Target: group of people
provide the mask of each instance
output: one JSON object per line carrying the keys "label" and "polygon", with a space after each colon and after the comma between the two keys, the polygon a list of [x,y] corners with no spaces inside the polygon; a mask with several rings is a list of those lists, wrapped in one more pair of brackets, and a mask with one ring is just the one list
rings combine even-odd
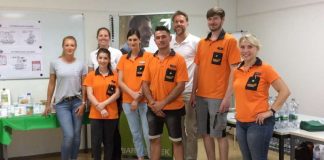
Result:
{"label": "group of people", "polygon": [[[146,155],[153,160],[159,160],[161,156],[161,136],[163,132],[163,124],[167,127],[169,138],[172,142],[174,158],[178,160],[187,159],[185,160],[197,159],[197,137],[202,136],[208,160],[216,160],[214,138],[217,138],[220,160],[228,159],[228,142],[226,134],[227,113],[231,103],[231,98],[234,91],[237,125],[237,137],[241,152],[244,160],[266,160],[274,125],[274,115],[280,108],[290,93],[287,86],[276,71],[268,64],[264,62],[257,56],[260,46],[258,39],[252,34],[245,34],[238,41],[223,29],[225,14],[224,9],[217,7],[213,7],[207,11],[206,15],[209,32],[206,38],[201,39],[187,32],[189,22],[188,15],[181,11],[176,11],[172,17],[174,36],[171,35],[169,29],[163,26],[156,26],[154,34],[154,40],[158,50],[154,53],[146,52],[141,46],[141,34],[138,29],[131,28],[127,35],[127,45],[129,50],[124,53],[109,46],[110,32],[107,28],[100,28],[97,33],[98,49],[91,53],[88,68],[88,74],[86,67],[73,56],[78,44],[73,36],[64,37],[62,45],[64,53],[50,64],[50,78],[48,88],[46,109],[44,114],[49,114],[51,110],[52,97],[55,110],[63,132],[63,139],[61,151],[61,156],[63,160],[77,159],[80,142],[80,135],[82,115],[88,99],[90,103],[91,143],[93,158],[97,160],[101,160],[101,145],[104,144],[104,160],[117,160],[121,158],[121,139],[118,129],[118,120],[122,109],[125,113],[132,135],[138,159],[143,160]],[[276,100],[270,107],[268,103],[269,89],[271,85],[278,93]]]}

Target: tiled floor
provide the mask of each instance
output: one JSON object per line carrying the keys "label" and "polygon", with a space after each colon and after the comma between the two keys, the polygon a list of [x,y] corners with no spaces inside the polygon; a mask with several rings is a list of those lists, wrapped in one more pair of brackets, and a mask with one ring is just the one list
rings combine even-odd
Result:
{"label": "tiled floor", "polygon": [[[240,150],[239,150],[237,142],[234,143],[233,140],[233,136],[228,136],[229,138],[229,160],[240,160],[242,159],[241,156]],[[205,153],[202,139],[199,139],[198,146],[198,160],[207,160],[206,155]],[[54,155],[50,157],[34,158],[10,158],[10,160],[58,160],[60,159],[59,155]],[[77,160],[91,160],[91,154],[89,153],[80,153],[79,159]],[[277,152],[270,150],[269,153],[269,160],[278,160],[278,152]],[[289,159],[289,155],[285,155],[285,159]],[[216,153],[219,153],[218,152],[218,148],[216,148]],[[130,159],[123,159],[126,160],[132,160]],[[216,154],[217,157],[218,154]],[[216,143],[217,145],[217,142]]]}

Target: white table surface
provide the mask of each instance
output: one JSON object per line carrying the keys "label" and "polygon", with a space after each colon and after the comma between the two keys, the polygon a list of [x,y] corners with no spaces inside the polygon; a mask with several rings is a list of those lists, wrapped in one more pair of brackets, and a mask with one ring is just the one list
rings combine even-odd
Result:
{"label": "white table surface", "polygon": [[[285,135],[289,134],[301,137],[312,139],[324,142],[324,131],[320,132],[310,132],[305,130],[299,129],[278,129],[274,130],[275,133],[281,135]],[[318,120],[322,123],[324,123],[324,118],[312,116],[300,114],[296,114],[298,115],[298,119],[299,123],[301,121]],[[235,124],[236,124],[235,113],[236,112],[229,112],[227,116],[227,119],[228,123]]]}

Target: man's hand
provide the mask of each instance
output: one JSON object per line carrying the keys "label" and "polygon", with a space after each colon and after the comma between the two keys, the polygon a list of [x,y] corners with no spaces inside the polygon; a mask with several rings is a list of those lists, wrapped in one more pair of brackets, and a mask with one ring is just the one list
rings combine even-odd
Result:
{"label": "man's hand", "polygon": [[196,106],[196,98],[195,94],[191,94],[190,99],[189,101],[192,108],[195,108]]}
{"label": "man's hand", "polygon": [[161,117],[165,117],[165,114],[162,110],[166,104],[165,105],[164,101],[155,101],[151,107],[153,111],[157,116]]}
{"label": "man's hand", "polygon": [[230,98],[224,98],[221,103],[219,110],[220,113],[223,113],[228,111],[230,106]]}

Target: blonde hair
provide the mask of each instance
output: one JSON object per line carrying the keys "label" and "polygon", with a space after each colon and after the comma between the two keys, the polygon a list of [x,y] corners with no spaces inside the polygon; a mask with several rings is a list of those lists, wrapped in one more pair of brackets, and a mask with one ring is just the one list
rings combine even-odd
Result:
{"label": "blonde hair", "polygon": [[[73,40],[75,43],[75,47],[77,47],[77,42],[75,37],[73,36],[67,36],[63,38],[62,43],[62,47],[64,47],[65,41],[69,39],[69,40]],[[63,56],[64,56],[64,51],[62,51],[62,53],[60,57]]]}
{"label": "blonde hair", "polygon": [[261,47],[260,41],[256,38],[256,36],[250,33],[246,33],[248,34],[244,34],[239,40],[239,47],[243,42],[247,42],[251,44],[257,48],[259,51]]}

